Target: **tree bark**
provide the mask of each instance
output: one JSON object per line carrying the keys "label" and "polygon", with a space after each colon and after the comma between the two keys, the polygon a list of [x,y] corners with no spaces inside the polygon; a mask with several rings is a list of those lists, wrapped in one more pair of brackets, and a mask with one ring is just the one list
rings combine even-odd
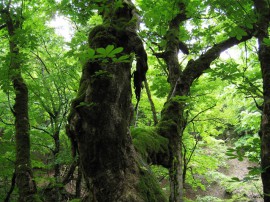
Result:
{"label": "tree bark", "polygon": [[76,198],[80,198],[81,196],[81,189],[82,177],[82,173],[80,167],[78,167],[77,176],[76,183],[75,196]]}
{"label": "tree bark", "polygon": [[10,56],[10,67],[11,79],[13,86],[15,94],[15,103],[13,107],[13,111],[15,118],[15,129],[16,151],[16,162],[15,166],[16,178],[16,182],[19,192],[19,198],[18,200],[22,202],[27,201],[37,201],[36,195],[35,195],[37,191],[35,182],[33,178],[30,156],[30,127],[28,113],[28,89],[26,84],[22,76],[21,71],[22,59],[19,50],[17,37],[15,33],[20,28],[21,24],[20,20],[16,19],[17,20],[12,19],[11,15],[9,10],[1,10],[1,17],[5,19],[9,36]]}
{"label": "tree bark", "polygon": [[[109,57],[95,60],[89,60],[84,67],[80,83],[79,92],[76,99],[73,101],[71,111],[68,118],[69,122],[67,129],[73,143],[78,150],[82,171],[89,190],[89,194],[85,201],[108,201],[113,202],[124,201],[128,202],[159,201],[166,201],[159,188],[157,182],[148,170],[147,166],[136,153],[133,147],[129,129],[131,116],[133,109],[131,102],[131,62],[122,62],[116,63],[111,61]],[[89,44],[92,49],[104,48],[108,45],[114,45],[114,47],[123,47],[124,51],[119,55],[130,55],[131,52],[135,52],[137,61],[137,69],[136,78],[143,82],[145,76],[143,71],[147,68],[146,54],[141,41],[137,34],[134,26],[132,25],[134,20],[133,11],[134,7],[131,1],[122,1],[122,7],[113,8],[110,12],[110,19],[105,19],[104,24],[96,27],[90,32],[89,39]],[[135,91],[141,89],[141,83],[135,83]],[[138,65],[142,68],[138,70]]]}
{"label": "tree bark", "polygon": [[264,200],[266,202],[270,202],[270,146],[269,148],[270,142],[270,78],[270,46],[264,43],[264,39],[269,39],[269,34],[268,30],[269,26],[269,19],[270,15],[269,6],[269,2],[262,0],[254,0],[255,9],[257,14],[258,19],[257,28],[257,33],[256,37],[258,38],[259,50],[258,54],[261,67],[262,76],[263,80],[263,97],[264,99],[262,115],[260,132],[261,142],[261,166],[263,171],[261,175],[262,180],[263,184]]}

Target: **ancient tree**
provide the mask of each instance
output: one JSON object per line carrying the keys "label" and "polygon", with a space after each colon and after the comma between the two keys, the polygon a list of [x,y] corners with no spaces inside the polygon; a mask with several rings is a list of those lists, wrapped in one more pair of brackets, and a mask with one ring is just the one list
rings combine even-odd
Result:
{"label": "ancient tree", "polygon": [[125,201],[129,202],[134,201],[165,201],[152,175],[148,171],[148,167],[144,165],[142,160],[135,151],[132,142],[129,129],[133,107],[131,103],[131,77],[134,76],[134,83],[137,100],[139,100],[142,83],[145,79],[145,74],[147,70],[147,57],[141,40],[136,33],[136,27],[137,21],[136,10],[131,1],[122,1],[120,5],[113,1],[104,5],[108,8],[99,12],[103,17],[104,23],[94,28],[89,35],[89,45],[91,49],[105,48],[109,46],[114,48],[122,47],[123,51],[117,55],[119,57],[127,55],[135,54],[136,62],[136,71],[131,75],[131,66],[132,58],[128,61],[115,62],[110,58],[92,58],[84,65],[78,94],[76,99],[72,102],[72,106],[68,121],[67,131],[73,143],[73,147],[78,153],[83,174],[89,190],[87,201]]}

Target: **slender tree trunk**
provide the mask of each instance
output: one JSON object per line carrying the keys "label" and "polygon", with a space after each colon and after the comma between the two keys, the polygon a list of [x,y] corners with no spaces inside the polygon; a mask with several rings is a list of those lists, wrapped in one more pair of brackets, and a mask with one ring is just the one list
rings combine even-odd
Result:
{"label": "slender tree trunk", "polygon": [[[60,183],[60,165],[57,160],[57,155],[59,154],[60,150],[60,142],[59,133],[61,132],[57,128],[53,135],[54,143],[55,147],[53,151],[54,159],[54,176],[56,185],[53,189],[53,194],[54,194],[57,201],[59,201],[61,197],[60,190],[59,186],[56,184]],[[56,121],[53,122],[56,123]],[[57,127],[56,125],[55,127]]]}
{"label": "slender tree trunk", "polygon": [[254,0],[255,8],[257,13],[258,19],[258,27],[257,31],[258,31],[257,35],[259,46],[259,54],[258,52],[260,62],[263,81],[263,93],[264,99],[262,116],[260,133],[261,139],[261,165],[263,171],[261,175],[263,184],[264,200],[266,202],[270,202],[270,146],[269,148],[270,142],[270,47],[264,43],[264,39],[269,39],[269,31],[268,33],[270,11],[269,2],[262,0]]}
{"label": "slender tree trunk", "polygon": [[[30,156],[30,146],[29,129],[28,106],[28,90],[26,85],[20,75],[16,75],[13,79],[13,84],[15,91],[15,103],[14,107],[15,119],[15,128],[16,150],[16,183],[18,187],[19,191],[19,201],[23,202],[24,201],[35,201],[34,196],[36,192],[36,185],[33,176],[31,167]],[[15,60],[17,59],[12,58]]]}
{"label": "slender tree trunk", "polygon": [[[54,159],[56,159],[58,154],[59,154],[60,150],[60,141],[59,134],[60,132],[57,128],[57,131],[55,131],[53,136],[54,142],[55,147],[53,151]],[[60,167],[59,163],[55,163],[54,168],[54,176],[56,180],[57,184],[59,182],[60,172]]]}
{"label": "slender tree trunk", "polygon": [[146,91],[148,98],[150,104],[153,117],[154,125],[157,125],[158,121],[156,109],[154,103],[152,99],[151,93],[148,83],[147,78],[144,82]]}
{"label": "slender tree trunk", "polygon": [[15,118],[15,129],[16,151],[16,164],[15,168],[16,176],[16,183],[19,190],[19,202],[30,201],[36,201],[35,195],[37,190],[36,189],[36,185],[33,176],[31,167],[30,154],[30,127],[28,113],[28,89],[26,84],[21,74],[21,67],[22,61],[17,42],[15,33],[17,29],[21,29],[20,28],[21,23],[17,21],[14,22],[9,11],[4,10],[2,16],[6,21],[9,36],[10,54],[10,69],[11,79],[13,86],[15,94],[14,114]]}

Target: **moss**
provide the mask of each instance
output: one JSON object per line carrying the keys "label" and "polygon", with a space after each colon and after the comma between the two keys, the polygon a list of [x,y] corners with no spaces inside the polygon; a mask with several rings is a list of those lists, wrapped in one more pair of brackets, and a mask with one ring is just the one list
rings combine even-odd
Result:
{"label": "moss", "polygon": [[157,134],[157,132],[152,128],[131,128],[131,134],[133,139],[133,143],[136,149],[142,156],[145,160],[150,154],[157,153],[166,153],[168,149],[168,139],[161,136]]}
{"label": "moss", "polygon": [[178,96],[175,98],[171,99],[171,100],[166,102],[162,110],[162,119],[165,120],[173,120],[177,121],[179,118],[181,112],[184,106],[183,102],[184,96]]}
{"label": "moss", "polygon": [[100,25],[96,27],[90,32],[88,40],[89,44],[90,47],[95,49],[96,48],[105,48],[108,44],[113,45],[116,47],[117,47],[117,43],[115,43],[119,40],[115,37],[116,35],[116,31],[112,26],[108,26]]}
{"label": "moss", "polygon": [[138,188],[139,188],[139,192],[145,202],[163,202],[167,201],[167,200],[164,194],[159,185],[157,180],[151,171],[141,164],[140,169],[140,178]]}
{"label": "moss", "polygon": [[168,138],[178,130],[177,128],[178,128],[176,123],[172,120],[171,119],[164,121],[160,121],[157,126],[157,132],[164,137],[167,137]]}
{"label": "moss", "polygon": [[107,26],[104,26],[104,24],[96,26],[91,30],[91,32],[89,34],[89,40],[91,40],[97,33],[106,29],[107,29]]}

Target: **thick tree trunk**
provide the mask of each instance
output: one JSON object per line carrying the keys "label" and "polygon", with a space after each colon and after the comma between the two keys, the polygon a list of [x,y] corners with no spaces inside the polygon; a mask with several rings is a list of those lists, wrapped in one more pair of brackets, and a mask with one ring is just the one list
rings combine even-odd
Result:
{"label": "thick tree trunk", "polygon": [[36,201],[36,185],[33,176],[31,167],[30,154],[30,136],[29,132],[30,128],[28,113],[28,89],[26,84],[22,77],[21,72],[21,60],[19,52],[19,48],[16,40],[15,31],[20,28],[20,22],[14,22],[9,11],[5,10],[6,11],[2,11],[2,16],[6,21],[8,31],[10,39],[9,38],[10,52],[10,65],[11,79],[13,86],[15,94],[14,114],[15,118],[15,129],[16,151],[16,162],[15,166],[16,178],[16,182],[19,192],[19,201],[22,202]]}
{"label": "thick tree trunk", "polygon": [[75,120],[76,122],[76,128],[80,133],[76,136],[77,140],[81,163],[86,179],[91,187],[93,199],[97,201],[124,201],[133,200],[140,196],[128,195],[133,193],[131,184],[137,184],[136,178],[130,178],[131,175],[138,172],[134,156],[134,151],[131,144],[131,138],[128,130],[132,106],[131,105],[130,69],[129,64],[108,64],[103,66],[105,75],[95,76],[96,71],[91,74],[91,69],[100,68],[97,64],[93,63],[85,66],[83,74],[86,79],[80,85],[84,85],[88,84],[83,102],[90,106],[75,106],[77,111]]}
{"label": "thick tree trunk", "polygon": [[258,30],[257,36],[259,44],[259,54],[258,52],[260,62],[263,81],[263,93],[264,99],[262,116],[260,133],[261,139],[261,165],[263,171],[261,175],[263,184],[264,201],[269,202],[270,200],[270,146],[269,148],[270,142],[270,47],[264,43],[263,39],[269,39],[269,35],[268,31],[269,25],[269,15],[270,17],[269,4],[264,0],[254,0],[255,8],[257,12],[258,18],[258,27],[257,32]]}
{"label": "thick tree trunk", "polygon": [[[165,201],[164,195],[162,195],[154,178],[143,163],[141,159],[135,152],[129,130],[131,116],[133,109],[131,102],[131,62],[114,63],[108,58],[101,58],[97,60],[91,60],[84,66],[78,96],[73,102],[69,118],[68,132],[79,153],[82,171],[89,190],[89,196],[84,201],[96,201],[101,202],[105,201],[116,202],[121,201],[126,202],[161,201]],[[137,66],[144,66],[146,62],[145,57],[146,55],[141,41],[134,30],[129,26],[132,19],[132,12],[133,6],[130,1],[129,3],[123,3],[123,7],[119,7],[115,10],[111,11],[111,19],[107,21],[102,25],[97,27],[92,30],[89,36],[89,43],[91,48],[104,48],[108,45],[114,45],[114,47],[121,47],[125,48],[121,55],[128,55],[133,51],[137,56]],[[144,80],[143,69],[137,69],[136,78],[140,77],[141,81]],[[134,84],[141,88],[140,83]]]}

